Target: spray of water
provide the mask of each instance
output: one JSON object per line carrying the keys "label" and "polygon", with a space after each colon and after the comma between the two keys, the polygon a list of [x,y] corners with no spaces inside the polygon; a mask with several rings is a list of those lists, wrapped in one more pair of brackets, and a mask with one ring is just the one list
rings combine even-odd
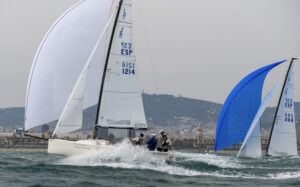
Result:
{"label": "spray of water", "polygon": [[[65,158],[55,164],[64,165],[89,166],[93,166],[117,168],[130,169],[151,170],[172,175],[191,176],[209,176],[227,178],[259,179],[264,180],[285,179],[296,178],[300,176],[300,172],[289,172],[273,174],[267,174],[263,176],[260,176],[246,172],[242,172],[241,169],[246,169],[250,166],[245,165],[242,161],[234,157],[217,155],[205,153],[201,154],[201,153],[174,152],[175,160],[171,163],[167,162],[166,159],[154,155],[144,147],[133,146],[128,139],[118,144],[114,145],[110,151],[100,150],[92,154],[82,156]],[[212,171],[207,171],[199,169],[190,169],[184,166],[185,162],[205,163],[204,164],[218,167],[219,169]]]}

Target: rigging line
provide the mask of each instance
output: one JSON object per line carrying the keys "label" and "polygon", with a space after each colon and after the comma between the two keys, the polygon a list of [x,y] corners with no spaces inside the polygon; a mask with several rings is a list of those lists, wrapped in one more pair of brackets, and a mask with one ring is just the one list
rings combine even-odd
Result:
{"label": "rigging line", "polygon": [[153,59],[151,53],[152,55],[151,51],[148,37],[147,35],[145,26],[143,16],[141,9],[142,11],[142,9],[140,5],[139,0],[135,1],[137,2],[138,8],[140,15],[141,20],[143,29],[146,42],[146,45],[148,50],[150,63],[152,68],[153,77],[155,86],[155,91],[157,94],[159,90],[157,78],[154,65],[153,63]]}

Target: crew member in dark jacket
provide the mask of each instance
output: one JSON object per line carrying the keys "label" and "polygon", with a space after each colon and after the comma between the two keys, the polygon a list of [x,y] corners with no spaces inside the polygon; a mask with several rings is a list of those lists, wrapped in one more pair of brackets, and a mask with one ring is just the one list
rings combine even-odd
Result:
{"label": "crew member in dark jacket", "polygon": [[149,139],[147,143],[148,147],[148,148],[150,151],[154,151],[156,147],[157,143],[156,135],[154,134],[152,134],[150,139]]}

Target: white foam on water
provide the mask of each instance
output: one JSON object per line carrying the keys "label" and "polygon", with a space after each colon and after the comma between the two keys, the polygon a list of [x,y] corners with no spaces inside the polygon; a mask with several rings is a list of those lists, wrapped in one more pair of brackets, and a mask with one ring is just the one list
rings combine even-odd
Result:
{"label": "white foam on water", "polygon": [[[90,166],[100,166],[116,168],[131,169],[144,169],[152,170],[172,175],[191,176],[203,176],[226,177],[234,178],[243,177],[248,177],[241,174],[231,174],[229,175],[220,173],[219,171],[211,172],[203,172],[186,168],[182,166],[171,165],[167,163],[165,159],[156,156],[146,149],[142,147],[133,146],[128,140],[125,140],[121,143],[115,145],[113,149],[109,152],[105,151],[99,151],[95,153],[87,155],[82,156],[65,158],[56,164],[63,165]],[[210,154],[202,154],[184,153],[176,152],[175,155],[177,157],[183,157],[187,158],[191,160],[202,161],[214,165],[218,165],[222,167],[235,167],[226,162],[231,162],[225,157],[212,155]]]}
{"label": "white foam on water", "polygon": [[[82,156],[65,158],[54,164],[63,165],[88,166],[95,166],[126,169],[130,169],[151,170],[172,175],[187,176],[206,176],[222,178],[233,178],[270,180],[280,179],[282,180],[300,177],[300,172],[289,172],[274,174],[267,174],[264,176],[258,176],[255,174],[245,173],[241,171],[229,171],[223,169],[229,168],[230,170],[235,169],[244,169],[249,167],[240,164],[243,163],[234,157],[209,154],[174,152],[174,154],[178,161],[176,161],[170,164],[163,158],[158,157],[154,155],[149,151],[146,148],[134,146],[128,140],[124,140],[121,144],[116,144],[110,152],[101,150],[92,154]],[[223,168],[218,171],[197,171],[199,170],[185,168],[184,166],[178,165],[179,163],[189,161],[201,162]]]}
{"label": "white foam on water", "polygon": [[179,152],[175,152],[175,157],[179,158],[183,158],[183,161],[193,161],[207,163],[205,164],[216,166],[222,168],[245,168],[245,166],[241,164],[241,163],[237,158],[233,157],[216,155],[215,154],[203,153],[189,153]]}
{"label": "white foam on water", "polygon": [[287,172],[274,174],[270,174],[268,175],[271,179],[284,180],[289,179],[300,178],[300,171],[295,171],[297,172]]}
{"label": "white foam on water", "polygon": [[131,144],[129,140],[124,140],[124,141],[118,144],[114,145],[112,149],[109,150],[111,151],[104,150],[100,150],[94,153],[75,157],[69,157],[62,160],[62,163],[73,165],[92,166],[96,166],[100,163],[110,163],[114,162],[137,163],[152,162],[161,163],[165,162],[165,160],[161,158],[154,157],[151,153],[151,152],[146,149],[142,147],[134,146]]}
{"label": "white foam on water", "polygon": [[112,150],[108,152],[106,151],[99,151],[95,153],[87,155],[82,156],[65,158],[58,163],[59,164],[67,165],[86,166],[102,166],[115,168],[134,169],[146,169],[153,170],[170,174],[179,175],[193,176],[197,175],[201,175],[201,172],[180,167],[173,166],[168,164],[165,159],[160,157],[154,156],[151,152],[146,149],[142,147],[133,146],[128,140],[124,140],[121,144],[116,144]]}

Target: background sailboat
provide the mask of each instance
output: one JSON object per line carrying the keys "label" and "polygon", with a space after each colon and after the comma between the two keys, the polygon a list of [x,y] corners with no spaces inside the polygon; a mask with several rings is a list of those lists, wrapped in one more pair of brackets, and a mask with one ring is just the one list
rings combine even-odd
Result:
{"label": "background sailboat", "polygon": [[266,152],[266,155],[275,156],[289,156],[298,155],[297,148],[296,128],[295,123],[294,100],[294,61],[297,58],[292,58],[288,69],[283,87],[281,93],[274,119]]}
{"label": "background sailboat", "polygon": [[282,80],[280,80],[264,98],[261,105],[252,122],[250,127],[237,155],[237,157],[259,157],[262,155],[261,152],[261,140],[260,123],[261,117],[268,105],[268,104],[281,84]]}
{"label": "background sailboat", "polygon": [[[215,144],[215,151],[217,151],[234,145],[238,143],[243,142],[252,123],[261,105],[261,100],[262,90],[265,78],[269,71],[278,65],[286,61],[284,60],[261,68],[251,73],[239,82],[231,92],[227,98],[224,104],[220,114],[218,122],[216,131]],[[252,138],[252,143],[251,147],[256,147],[260,146],[260,127],[251,134]]]}

